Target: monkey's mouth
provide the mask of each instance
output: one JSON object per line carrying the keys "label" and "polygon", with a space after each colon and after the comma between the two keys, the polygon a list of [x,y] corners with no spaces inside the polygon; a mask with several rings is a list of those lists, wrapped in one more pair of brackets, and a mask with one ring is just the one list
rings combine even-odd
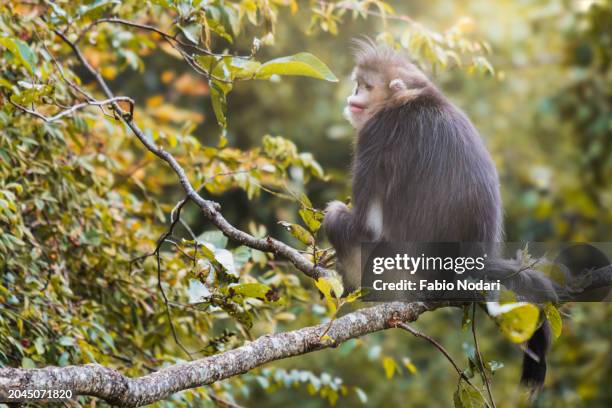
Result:
{"label": "monkey's mouth", "polygon": [[354,103],[350,103],[349,106],[349,110],[353,113],[362,113],[365,109],[366,107],[362,105]]}

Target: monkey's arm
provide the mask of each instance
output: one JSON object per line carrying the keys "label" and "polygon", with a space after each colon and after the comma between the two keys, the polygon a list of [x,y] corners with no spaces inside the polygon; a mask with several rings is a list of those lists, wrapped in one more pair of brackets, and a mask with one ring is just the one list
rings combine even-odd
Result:
{"label": "monkey's arm", "polygon": [[339,201],[332,201],[327,205],[323,224],[323,228],[330,242],[335,249],[337,254],[341,255],[347,253],[350,247],[359,243],[358,229],[356,225],[353,213],[345,204]]}

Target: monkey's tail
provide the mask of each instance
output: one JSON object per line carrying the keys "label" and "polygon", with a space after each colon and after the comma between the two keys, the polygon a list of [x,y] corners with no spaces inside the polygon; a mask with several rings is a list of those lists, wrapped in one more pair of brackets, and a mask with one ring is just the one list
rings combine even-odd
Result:
{"label": "monkey's tail", "polygon": [[[564,290],[546,276],[534,269],[522,267],[520,261],[497,258],[487,262],[485,272],[488,278],[500,279],[505,286],[516,293],[519,299],[539,303],[550,301],[555,302],[564,297]],[[527,349],[524,355],[521,379],[521,384],[530,388],[532,398],[540,391],[544,383],[547,368],[546,361],[546,355],[550,347],[551,337],[551,328],[545,319],[542,324],[534,333],[527,343]]]}
{"label": "monkey's tail", "polygon": [[498,258],[487,261],[485,265],[484,275],[489,279],[499,279],[504,286],[514,292],[521,300],[536,303],[551,302],[556,303],[562,295],[563,289],[546,276],[538,271],[531,268],[526,268],[521,265],[520,261],[512,259],[504,259]]}
{"label": "monkey's tail", "polygon": [[524,354],[521,380],[521,384],[530,388],[532,397],[542,388],[544,383],[547,369],[546,359],[546,355],[550,347],[551,337],[551,329],[546,319],[541,326],[536,330],[527,344],[528,351]]}

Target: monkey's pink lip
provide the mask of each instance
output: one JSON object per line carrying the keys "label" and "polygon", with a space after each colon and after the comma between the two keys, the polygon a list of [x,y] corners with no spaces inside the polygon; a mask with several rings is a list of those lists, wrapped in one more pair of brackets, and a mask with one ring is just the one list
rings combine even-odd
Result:
{"label": "monkey's pink lip", "polygon": [[350,111],[354,113],[360,113],[364,111],[365,109],[365,107],[361,105],[353,103],[352,102],[349,106]]}

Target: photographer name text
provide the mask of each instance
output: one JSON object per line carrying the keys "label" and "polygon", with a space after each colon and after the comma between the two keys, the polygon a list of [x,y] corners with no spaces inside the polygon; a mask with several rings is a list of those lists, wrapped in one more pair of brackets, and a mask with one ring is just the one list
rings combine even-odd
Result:
{"label": "photographer name text", "polygon": [[381,280],[374,280],[373,285],[373,289],[377,291],[446,291],[458,290],[479,291],[497,291],[501,290],[501,284],[500,280],[494,281],[461,279],[453,281],[441,280],[433,280],[421,279],[417,281],[403,279],[395,282],[388,282]]}

